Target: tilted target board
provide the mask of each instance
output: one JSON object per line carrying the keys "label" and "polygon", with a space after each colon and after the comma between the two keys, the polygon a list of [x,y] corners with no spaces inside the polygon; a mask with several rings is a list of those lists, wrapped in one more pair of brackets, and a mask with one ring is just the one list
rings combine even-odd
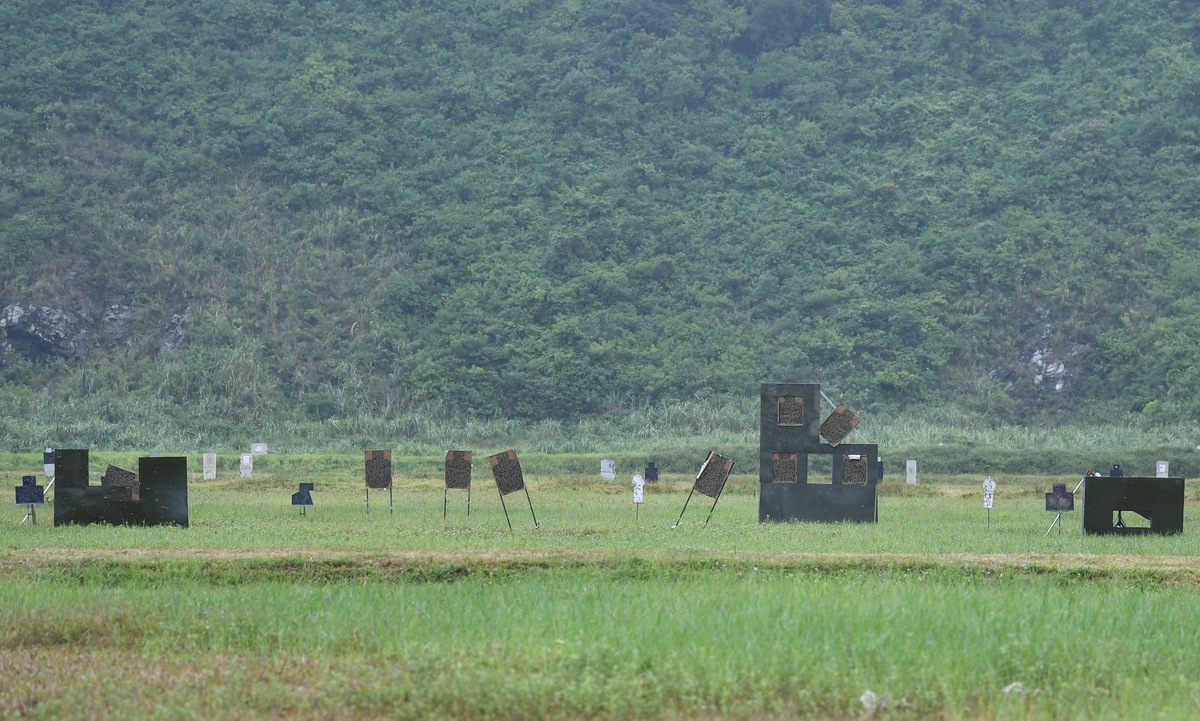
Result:
{"label": "tilted target board", "polygon": [[524,478],[522,470],[515,450],[511,449],[501,453],[489,456],[488,460],[494,477],[508,524],[511,532],[512,528],[504,498],[508,494],[523,490],[527,498],[535,526],[535,530],[540,528]]}

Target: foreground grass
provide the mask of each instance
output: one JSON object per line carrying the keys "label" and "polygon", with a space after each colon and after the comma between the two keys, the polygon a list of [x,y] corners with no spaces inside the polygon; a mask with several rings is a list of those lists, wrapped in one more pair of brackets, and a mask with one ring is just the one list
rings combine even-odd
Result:
{"label": "foreground grass", "polygon": [[[440,483],[408,476],[396,487],[394,516],[378,493],[366,518],[360,477],[337,469],[313,474],[266,473],[249,482],[192,483],[190,529],[21,526],[14,508],[0,526],[0,716],[28,718],[166,717],[425,718],[762,718],[1074,718],[1191,718],[1200,700],[1200,551],[1190,504],[1183,535],[1169,538],[1082,538],[1073,517],[1065,533],[1042,538],[1050,519],[1039,497],[1055,478],[1004,477],[989,527],[974,478],[941,478],[935,486],[884,485],[878,525],[757,524],[754,481],[735,477],[706,528],[704,499],[672,530],[689,486],[681,475],[652,487],[636,521],[626,487],[565,476],[534,476],[530,491],[543,528],[534,531],[523,495],[507,498],[516,531],[509,532],[494,488],[478,482],[469,519],[460,493],[443,521]],[[316,507],[303,519],[287,503],[299,480],[317,482]],[[873,715],[859,698],[869,689],[877,698]]]}
{"label": "foreground grass", "polygon": [[[671,569],[633,558],[621,566],[599,569],[527,570],[432,583],[209,583],[204,577],[182,582],[69,583],[41,580],[5,584],[0,590],[0,661],[10,681],[0,693],[3,712],[48,718],[114,715],[358,717],[376,716],[466,718],[684,716],[858,716],[866,710],[859,699],[866,689],[887,700],[887,714],[899,717],[1059,717],[1124,718],[1135,714],[1185,718],[1200,702],[1194,640],[1200,633],[1200,599],[1193,589],[1101,581],[1080,583],[1030,576],[983,578],[944,571],[811,573],[794,569]],[[1018,681],[1025,692],[1002,691]]]}

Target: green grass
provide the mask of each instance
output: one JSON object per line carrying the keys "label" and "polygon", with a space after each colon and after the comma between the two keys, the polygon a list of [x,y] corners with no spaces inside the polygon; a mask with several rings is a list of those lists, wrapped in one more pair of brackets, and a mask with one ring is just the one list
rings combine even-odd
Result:
{"label": "green grass", "polygon": [[[668,475],[662,483],[647,485],[646,501],[636,516],[627,482],[608,483],[568,476],[530,477],[530,497],[542,529],[535,531],[524,493],[505,498],[514,531],[510,534],[494,484],[477,476],[469,519],[466,515],[465,492],[451,491],[448,517],[444,520],[441,480],[401,477],[394,492],[395,514],[388,514],[387,493],[372,493],[371,516],[367,519],[360,471],[302,471],[259,473],[251,480],[192,481],[190,490],[192,528],[50,527],[51,507],[43,508],[39,527],[16,527],[23,515],[15,508],[0,524],[0,548],[67,548],[105,550],[143,549],[269,551],[490,551],[654,553],[658,554],[793,553],[1011,554],[1016,553],[1082,553],[1194,555],[1200,550],[1189,534],[1167,538],[1079,536],[1080,512],[1065,515],[1063,532],[1042,538],[1054,515],[1045,513],[1041,497],[1055,481],[1073,484],[1077,479],[997,476],[996,508],[989,519],[982,507],[982,484],[955,477],[934,477],[940,483],[911,487],[893,478],[881,486],[879,524],[757,524],[757,480],[745,475],[732,476],[707,528],[703,524],[712,500],[694,496],[680,528],[674,529],[691,483],[682,475]],[[315,483],[314,506],[304,518],[290,506],[290,495],[303,480]],[[1200,506],[1186,508],[1185,528],[1200,523]]]}
{"label": "green grass", "polygon": [[[459,491],[444,522],[440,481],[405,475],[396,487],[394,516],[387,511],[386,494],[373,493],[371,518],[365,517],[359,468],[290,473],[284,465],[252,479],[191,483],[191,528],[29,527],[14,506],[0,522],[0,717],[79,718],[111,715],[222,718],[266,717],[523,718],[864,717],[860,696],[868,689],[889,704],[874,715],[891,718],[1189,718],[1200,700],[1196,638],[1200,637],[1200,550],[1192,492],[1183,535],[1165,538],[1082,538],[1075,513],[1063,533],[1042,537],[1052,517],[1040,508],[1052,478],[1002,477],[989,527],[975,478],[947,477],[913,488],[893,479],[881,488],[879,525],[757,524],[755,484],[749,476],[735,476],[706,528],[707,499],[695,499],[682,527],[671,529],[690,487],[682,474],[651,487],[636,522],[627,485],[569,476],[531,476],[529,489],[543,528],[534,531],[523,494],[507,497],[516,531],[509,533],[494,487],[478,477],[469,520]],[[303,518],[287,502],[300,480],[314,480],[316,506]],[[297,458],[300,469],[331,461]],[[1017,681],[1026,692],[1002,692]]]}

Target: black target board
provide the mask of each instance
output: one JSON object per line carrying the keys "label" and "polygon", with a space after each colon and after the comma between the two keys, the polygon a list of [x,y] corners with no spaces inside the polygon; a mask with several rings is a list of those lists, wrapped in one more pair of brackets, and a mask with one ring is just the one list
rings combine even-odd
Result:
{"label": "black target board", "polygon": [[495,480],[509,528],[512,530],[511,519],[508,514],[504,498],[508,494],[523,490],[527,498],[533,519],[535,530],[540,528],[524,478],[520,464],[515,450],[511,449],[502,453],[489,456],[488,460]]}
{"label": "black target board", "polygon": [[515,450],[511,450],[487,457],[500,495],[504,496],[525,489],[525,483],[521,467]]}
{"label": "black target board", "polygon": [[303,508],[312,507],[314,504],[311,494],[314,489],[314,483],[300,483],[297,492],[291,495],[291,505]]}
{"label": "black target board", "polygon": [[145,525],[171,525],[189,527],[189,507],[186,457],[141,457],[138,463],[139,502]]}
{"label": "black target board", "polygon": [[700,470],[682,509],[679,519],[673,528],[677,528],[681,523],[691,498],[696,491],[715,500],[706,519],[705,526],[710,520],[734,465],[734,461],[711,450]]}
{"label": "black target board", "polygon": [[382,490],[391,489],[393,482],[392,450],[369,450],[364,452],[364,464],[366,489]]}
{"label": "black target board", "polygon": [[444,460],[444,480],[443,517],[446,518],[448,510],[449,490],[465,490],[467,494],[466,508],[468,518],[470,514],[472,473],[472,452],[463,450],[451,450],[446,452]]}
{"label": "black target board", "polygon": [[446,452],[444,463],[444,489],[466,490],[471,488],[473,463],[472,465],[472,451],[452,450]]}
{"label": "black target board", "polygon": [[22,485],[15,487],[15,501],[17,505],[40,505],[44,504],[44,487],[37,485],[35,476],[22,476]]}
{"label": "black target board", "polygon": [[1074,511],[1074,494],[1066,490],[1066,483],[1052,484],[1052,492],[1045,494],[1046,511],[1060,513]]}
{"label": "black target board", "polygon": [[134,500],[139,500],[140,485],[138,473],[111,464],[109,464],[101,478],[101,486],[121,486],[130,487]]}

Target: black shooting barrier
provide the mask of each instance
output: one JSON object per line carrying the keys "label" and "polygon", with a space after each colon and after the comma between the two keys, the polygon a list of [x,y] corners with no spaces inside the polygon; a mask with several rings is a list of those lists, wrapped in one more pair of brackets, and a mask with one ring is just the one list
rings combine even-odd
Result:
{"label": "black shooting barrier", "polygon": [[143,457],[138,459],[137,496],[132,485],[89,485],[88,450],[55,449],[54,525],[101,523],[115,525],[175,525],[185,527],[189,525],[187,474],[187,457]]}
{"label": "black shooting barrier", "polygon": [[[1140,535],[1149,534],[1167,535],[1183,533],[1185,482],[1183,478],[1115,477],[1091,476],[1084,479],[1083,514],[1082,522],[1084,535]],[[1139,525],[1134,516],[1139,516],[1149,522],[1149,525]]]}
{"label": "black shooting barrier", "polygon": [[[760,471],[759,521],[877,522],[877,484],[880,478],[878,445],[874,444],[848,444],[843,442],[858,424],[858,418],[843,405],[839,405],[824,422],[820,422],[820,384],[761,384],[760,417]],[[831,455],[832,483],[809,483],[809,455]]]}

